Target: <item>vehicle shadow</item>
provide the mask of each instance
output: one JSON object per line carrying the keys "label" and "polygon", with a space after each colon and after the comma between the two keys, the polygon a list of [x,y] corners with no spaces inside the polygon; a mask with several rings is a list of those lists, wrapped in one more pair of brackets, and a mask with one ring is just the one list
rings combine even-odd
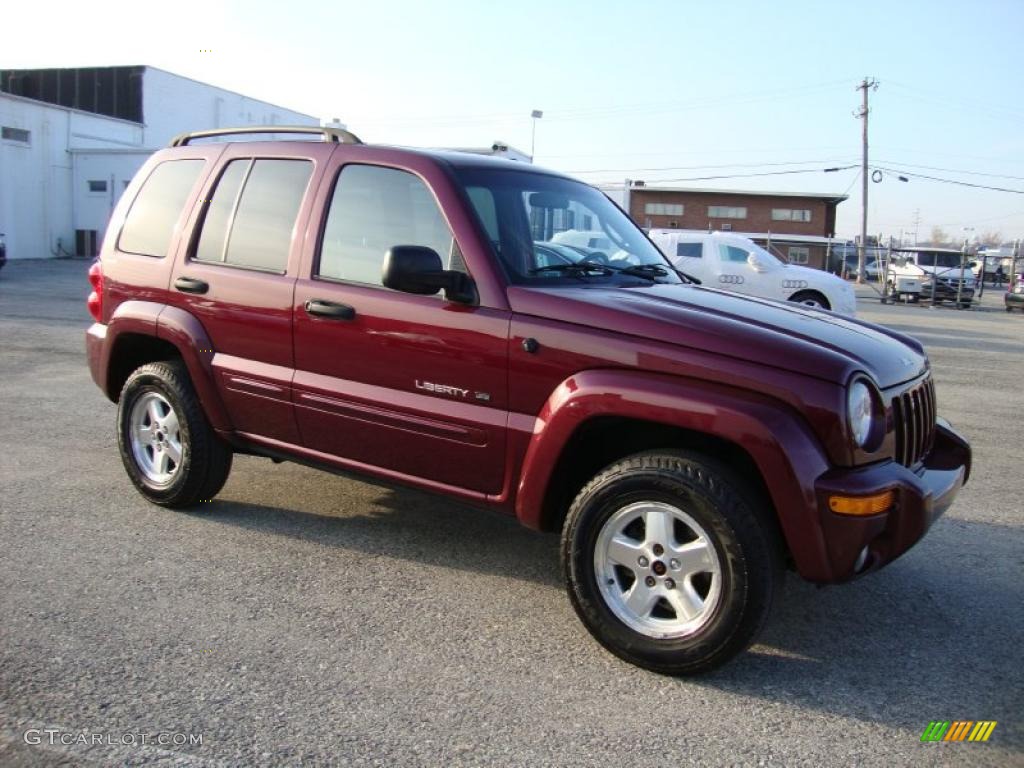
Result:
{"label": "vehicle shadow", "polygon": [[[528,580],[558,589],[562,585],[558,564],[558,536],[538,534],[521,526],[515,518],[469,507],[438,496],[411,490],[395,489],[321,475],[316,482],[329,484],[311,505],[306,499],[306,509],[289,507],[285,498],[267,505],[219,498],[195,515],[206,520],[279,535],[364,554],[416,561],[422,564]],[[331,510],[331,502],[344,497],[351,508]]]}
{"label": "vehicle shadow", "polygon": [[[701,677],[668,681],[682,696],[693,696],[691,685],[732,692],[772,704],[779,701],[890,727],[920,731],[932,719],[993,719],[1001,722],[1000,744],[1024,752],[1024,730],[1010,720],[1024,711],[1024,679],[1020,641],[1024,589],[1019,578],[1024,536],[1013,527],[944,519],[918,548],[884,570],[847,585],[819,588],[788,574],[781,599],[757,645],[721,669]],[[354,511],[331,512],[332,492],[352,496],[351,482],[341,488],[325,488],[314,510],[227,500],[215,500],[201,516],[211,522],[294,538],[367,555],[392,557],[429,565],[530,581],[561,591],[563,587],[558,564],[558,537],[525,530],[513,519],[456,505],[447,500],[414,491],[386,489],[360,483]],[[956,542],[969,539],[993,561],[1007,563],[1003,576],[993,579],[991,571],[965,560]]]}

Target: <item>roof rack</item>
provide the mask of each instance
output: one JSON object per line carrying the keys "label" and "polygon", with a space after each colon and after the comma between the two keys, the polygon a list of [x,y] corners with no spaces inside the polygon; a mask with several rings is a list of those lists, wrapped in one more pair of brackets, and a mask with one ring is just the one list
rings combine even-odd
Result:
{"label": "roof rack", "polygon": [[316,134],[322,136],[324,142],[352,144],[359,144],[363,143],[356,135],[344,129],[322,126],[282,125],[265,125],[244,127],[212,129],[182,133],[172,139],[169,146],[174,147],[187,146],[191,140],[226,135],[282,133],[307,134],[311,135]]}

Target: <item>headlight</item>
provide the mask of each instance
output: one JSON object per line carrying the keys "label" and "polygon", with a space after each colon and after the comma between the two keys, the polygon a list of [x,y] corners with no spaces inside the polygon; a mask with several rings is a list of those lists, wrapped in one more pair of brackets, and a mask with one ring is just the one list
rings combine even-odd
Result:
{"label": "headlight", "polygon": [[864,380],[856,380],[850,387],[848,394],[848,410],[847,410],[850,433],[857,447],[864,448],[868,443],[872,436],[875,411],[872,393],[870,388]]}

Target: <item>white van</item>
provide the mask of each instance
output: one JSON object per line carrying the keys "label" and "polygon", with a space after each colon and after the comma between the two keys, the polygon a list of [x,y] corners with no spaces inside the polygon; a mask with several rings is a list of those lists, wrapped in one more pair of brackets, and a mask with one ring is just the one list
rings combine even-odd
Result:
{"label": "white van", "polygon": [[852,316],[856,314],[856,301],[853,287],[838,276],[819,270],[785,263],[746,237],[729,233],[654,229],[647,234],[678,269],[701,280],[704,285],[760,297],[795,302]]}

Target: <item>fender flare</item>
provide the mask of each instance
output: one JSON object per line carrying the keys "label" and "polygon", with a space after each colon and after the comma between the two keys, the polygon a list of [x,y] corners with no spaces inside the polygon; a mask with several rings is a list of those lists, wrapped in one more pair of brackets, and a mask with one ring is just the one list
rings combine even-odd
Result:
{"label": "fender flare", "polygon": [[231,431],[233,427],[215,383],[212,362],[215,354],[212,343],[203,325],[194,315],[178,307],[165,306],[158,318],[156,336],[169,342],[177,348],[188,370],[193,384],[199,396],[200,403],[211,425],[218,431]]}
{"label": "fender flare", "polygon": [[523,461],[515,505],[516,517],[527,527],[542,529],[544,500],[551,483],[559,481],[552,475],[562,452],[575,432],[587,421],[606,415],[670,425],[731,442],[746,452],[757,467],[774,506],[779,523],[801,575],[827,574],[830,570],[818,509],[815,480],[831,467],[821,445],[803,418],[786,405],[760,394],[683,378],[618,370],[590,370],[573,375],[556,388],[540,412]]}
{"label": "fender flare", "polygon": [[101,380],[96,381],[111,400],[116,400],[118,393],[109,391],[109,374],[113,352],[120,337],[126,334],[154,337],[168,342],[176,348],[188,370],[192,382],[199,396],[200,404],[212,426],[221,431],[231,430],[232,426],[214,381],[212,370],[213,349],[208,335],[197,318],[184,310],[156,302],[129,299],[117,306],[101,335],[96,334],[102,346],[95,369]]}

